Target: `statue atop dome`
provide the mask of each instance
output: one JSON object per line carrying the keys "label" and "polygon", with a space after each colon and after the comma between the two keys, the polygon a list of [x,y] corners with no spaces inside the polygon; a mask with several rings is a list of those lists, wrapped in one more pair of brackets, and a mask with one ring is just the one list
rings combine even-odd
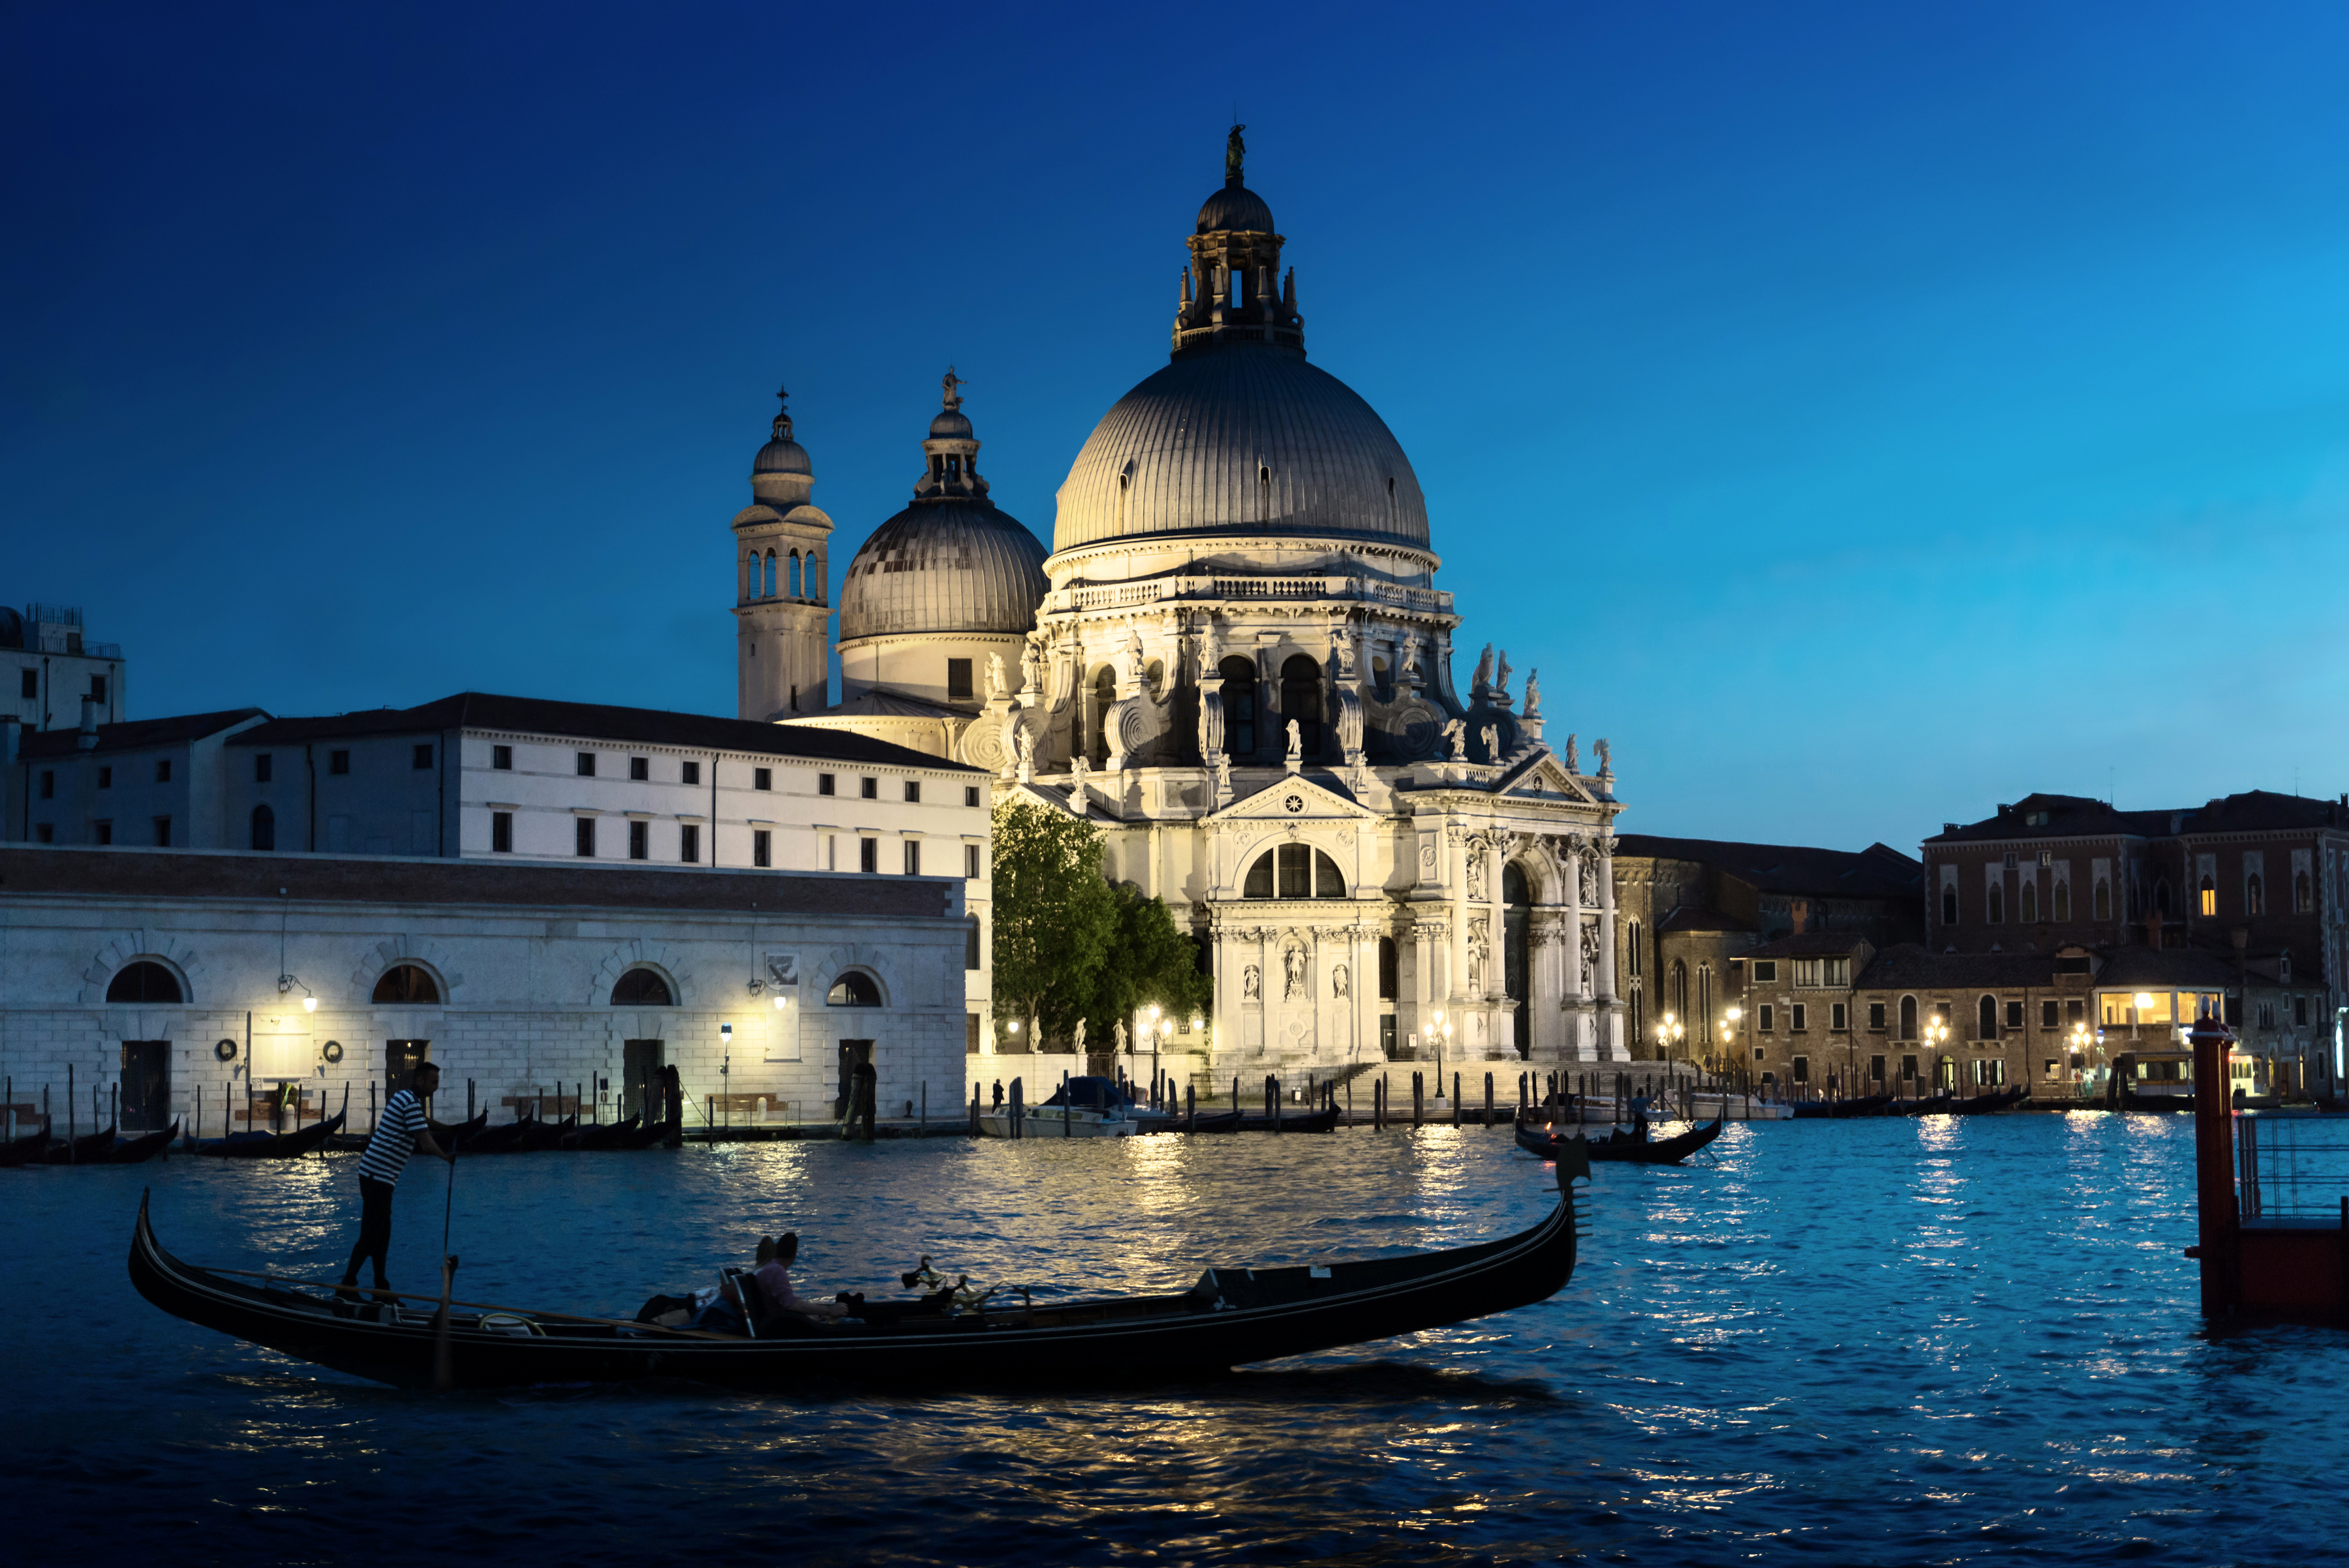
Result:
{"label": "statue atop dome", "polygon": [[942,379],[943,395],[943,406],[948,410],[958,410],[963,400],[957,389],[968,384],[967,379],[958,378],[951,364]]}
{"label": "statue atop dome", "polygon": [[1243,182],[1243,167],[1246,150],[1243,133],[1247,128],[1244,124],[1235,123],[1228,133],[1226,151],[1226,184],[1237,185]]}

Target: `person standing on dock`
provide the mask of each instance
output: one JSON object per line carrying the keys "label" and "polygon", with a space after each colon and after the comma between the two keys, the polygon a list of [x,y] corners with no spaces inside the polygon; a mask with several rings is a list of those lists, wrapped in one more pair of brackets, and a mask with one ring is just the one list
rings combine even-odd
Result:
{"label": "person standing on dock", "polygon": [[439,1081],[440,1068],[429,1061],[417,1065],[409,1086],[392,1095],[374,1128],[360,1162],[359,1181],[362,1204],[361,1228],[340,1283],[345,1287],[355,1286],[362,1261],[372,1259],[375,1292],[389,1292],[385,1264],[391,1234],[392,1199],[409,1158],[418,1147],[453,1165],[454,1150],[443,1151],[433,1139],[420,1100],[431,1097]]}

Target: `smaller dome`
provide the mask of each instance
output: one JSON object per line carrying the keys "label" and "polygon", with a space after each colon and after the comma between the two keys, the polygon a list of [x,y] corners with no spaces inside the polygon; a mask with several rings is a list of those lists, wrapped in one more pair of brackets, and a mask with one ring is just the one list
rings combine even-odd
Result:
{"label": "smaller dome", "polygon": [[807,452],[788,435],[779,434],[761,448],[754,463],[753,475],[778,473],[812,476],[812,462]]}
{"label": "smaller dome", "polygon": [[1212,194],[1200,210],[1195,233],[1203,234],[1224,231],[1238,231],[1271,234],[1277,232],[1272,213],[1261,197],[1235,181]]}
{"label": "smaller dome", "polygon": [[956,408],[946,408],[934,418],[929,427],[929,438],[936,440],[973,440],[974,430],[970,421]]}

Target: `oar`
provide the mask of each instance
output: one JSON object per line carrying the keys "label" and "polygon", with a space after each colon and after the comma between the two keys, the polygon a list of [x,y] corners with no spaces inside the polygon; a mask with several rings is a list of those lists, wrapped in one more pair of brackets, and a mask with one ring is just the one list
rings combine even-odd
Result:
{"label": "oar", "polygon": [[442,1288],[436,1328],[434,1382],[436,1389],[446,1390],[453,1386],[452,1352],[450,1335],[450,1302],[453,1292],[453,1277],[460,1260],[449,1251],[450,1229],[453,1210],[453,1181],[456,1158],[453,1138],[449,1158],[449,1174],[444,1209],[444,1241],[442,1268]]}

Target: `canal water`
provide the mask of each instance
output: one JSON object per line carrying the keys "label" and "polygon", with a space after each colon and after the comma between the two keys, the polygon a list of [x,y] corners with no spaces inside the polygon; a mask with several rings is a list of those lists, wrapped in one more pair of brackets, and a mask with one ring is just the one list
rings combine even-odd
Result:
{"label": "canal water", "polygon": [[[2338,1482],[2348,1456],[2349,1334],[2294,1327],[2205,1337],[2194,1311],[2188,1122],[2085,1115],[1732,1126],[1709,1166],[1599,1169],[1580,1269],[1552,1303],[1457,1328],[1205,1380],[1088,1392],[1082,1366],[1016,1393],[751,1397],[672,1385],[438,1397],[388,1390],[296,1364],[162,1316],[130,1291],[122,1258],[142,1184],[167,1246],[192,1261],[320,1276],[336,1268],[356,1223],[356,1157],[252,1167],[180,1159],[130,1170],[0,1172],[0,1265],[12,1319],[0,1505],[12,1558],[260,1563],[442,1558],[568,1562],[1537,1563],[2326,1562],[2349,1547]],[[1546,1167],[1515,1151],[1505,1129],[1066,1143],[778,1144],[623,1155],[491,1158],[459,1167],[452,1216],[463,1296],[628,1315],[653,1292],[701,1284],[764,1231],[800,1231],[802,1291],[880,1285],[923,1253],[980,1279],[1082,1292],[1184,1288],[1205,1264],[1299,1262],[1455,1245],[1527,1226],[1555,1199]],[[400,1189],[394,1282],[420,1288],[436,1279],[446,1167],[416,1161]]]}

